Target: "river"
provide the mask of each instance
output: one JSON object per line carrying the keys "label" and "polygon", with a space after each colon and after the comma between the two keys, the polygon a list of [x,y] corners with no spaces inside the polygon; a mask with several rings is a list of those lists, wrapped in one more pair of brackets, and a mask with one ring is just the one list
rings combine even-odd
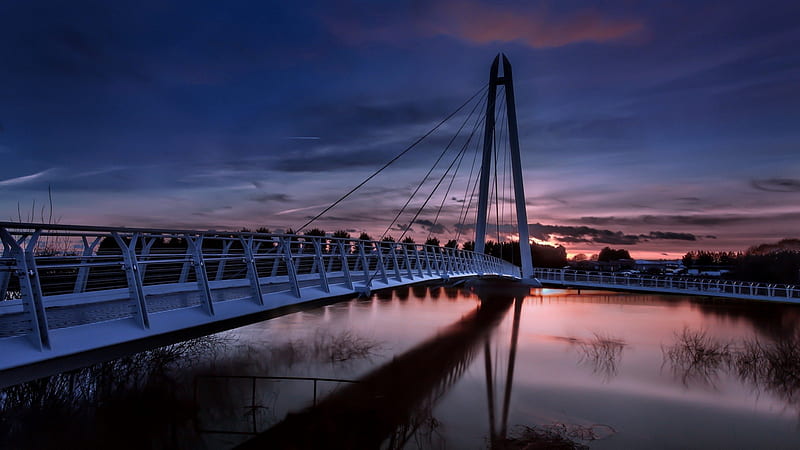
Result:
{"label": "river", "polygon": [[[800,349],[797,327],[800,309],[795,306],[601,291],[549,289],[511,290],[484,285],[477,289],[415,286],[335,303],[221,333],[198,344],[201,349],[146,357],[146,364],[165,365],[111,387],[97,379],[126,370],[141,371],[142,363],[127,363],[4,392],[2,398],[6,445],[61,448],[67,434],[82,449],[120,441],[119,430],[138,431],[120,445],[142,448],[230,448],[249,441],[243,448],[266,448],[262,442],[293,442],[316,446],[325,438],[329,448],[360,446],[391,448],[521,448],[534,444],[597,448],[800,448]],[[73,410],[74,422],[37,434],[38,423]]]}

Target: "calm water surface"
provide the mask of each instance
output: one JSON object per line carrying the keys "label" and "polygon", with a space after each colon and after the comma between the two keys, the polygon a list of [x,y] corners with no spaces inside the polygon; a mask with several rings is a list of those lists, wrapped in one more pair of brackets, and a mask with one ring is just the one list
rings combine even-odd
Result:
{"label": "calm water surface", "polygon": [[[497,324],[466,338],[463,368],[444,375],[444,388],[428,394],[409,420],[418,426],[403,437],[406,448],[488,448],[491,434],[503,434],[504,414],[506,435],[512,435],[524,426],[566,430],[592,448],[800,448],[800,404],[795,387],[800,386],[792,373],[747,377],[735,363],[735,354],[751,343],[795,342],[798,308],[781,305],[734,304],[690,298],[591,291],[533,289],[504,310]],[[273,364],[268,375],[323,377],[356,380],[421,344],[435,339],[447,327],[465,319],[481,304],[477,295],[466,290],[438,288],[410,288],[341,303],[256,324],[229,332],[243,342],[312,341],[322,333],[336,334],[344,330],[377,345],[369,357],[338,363],[314,361],[288,365]],[[299,410],[309,404],[309,382],[267,381],[263,388],[273,399],[271,417],[263,417],[262,429],[281,421],[285,410]],[[694,355],[689,358],[669,358],[670,351],[686,348],[686,336],[701,337],[708,347],[728,345],[727,352],[718,359]],[[319,390],[342,389],[343,383],[319,383]],[[429,368],[417,367],[421,378]],[[514,339],[515,317],[519,328]]]}
{"label": "calm water surface", "polygon": [[[486,449],[506,438],[522,439],[526,429],[549,430],[592,448],[800,448],[800,356],[797,326],[800,308],[788,305],[748,304],[683,297],[572,290],[538,289],[512,291],[414,286],[300,312],[222,333],[213,356],[203,349],[199,358],[174,365],[170,400],[158,395],[123,395],[104,402],[104,423],[113,425],[114,410],[130,413],[119,424],[152,430],[148,417],[161,410],[164,416],[150,421],[161,424],[178,416],[174,425],[164,426],[163,436],[147,437],[147,448],[230,448],[261,434],[274,442],[324,435],[314,426],[332,429],[331,439],[365,439],[369,429],[383,448]],[[95,398],[96,391],[64,380],[55,388]],[[19,420],[35,432],[45,414]],[[71,424],[65,433],[81,428]]]}

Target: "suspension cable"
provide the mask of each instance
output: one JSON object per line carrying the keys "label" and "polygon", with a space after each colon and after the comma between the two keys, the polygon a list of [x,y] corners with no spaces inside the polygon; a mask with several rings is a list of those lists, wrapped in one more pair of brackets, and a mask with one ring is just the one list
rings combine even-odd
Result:
{"label": "suspension cable", "polygon": [[[451,178],[449,184],[440,204],[433,222],[434,227],[438,223],[438,219],[451,190],[466,153],[466,150],[471,142],[476,132],[485,120],[485,117],[479,117],[474,126],[469,136],[463,145],[459,160]],[[433,226],[429,227],[429,232],[426,241],[431,238]]]}
{"label": "suspension cable", "polygon": [[479,95],[488,89],[488,86],[483,86],[455,110],[443,119],[435,126],[397,155],[372,174],[333,203],[308,221],[296,230],[295,233],[298,233],[344,200],[367,183],[372,179],[415,147],[439,128],[447,121],[454,116]]}
{"label": "suspension cable", "polygon": [[[436,168],[444,156],[449,150],[466,124],[467,124],[482,101],[478,101],[473,107],[469,114],[452,137],[432,166],[419,183],[413,192],[406,201],[402,208],[398,212],[392,221],[380,237],[379,241],[382,241],[394,225],[416,195],[428,179],[431,174]],[[409,228],[413,223],[413,221],[409,223]],[[408,228],[407,226],[404,231],[403,236]],[[461,154],[462,152],[457,153]]]}
{"label": "suspension cable", "polygon": [[[462,228],[471,207],[471,206],[480,178],[480,171],[476,177],[464,217],[464,221],[462,221]],[[494,123],[497,124],[500,112],[502,108],[502,103],[500,107],[496,108],[494,112],[495,119]],[[475,156],[476,158],[479,151],[480,153],[479,147],[478,149],[479,142],[476,141],[476,152]],[[461,235],[461,230],[460,228],[456,237],[457,242]],[[491,211],[490,206],[487,210],[487,216]],[[504,102],[504,97],[501,97],[501,102]],[[473,169],[475,164],[475,158],[473,161]],[[477,210],[475,216],[477,224]],[[496,138],[496,132],[493,137]],[[481,165],[481,171],[482,169],[482,163]],[[467,185],[467,190],[469,187]]]}
{"label": "suspension cable", "polygon": [[[462,229],[465,224],[471,205],[475,190],[475,186],[477,185],[478,176],[475,177],[475,182],[473,182],[473,175],[479,153],[480,153],[480,140],[476,140],[472,163],[469,176],[465,187],[464,196],[460,213],[459,214],[458,224],[461,224],[456,231],[457,231],[455,238],[456,242],[458,242],[460,238]],[[470,185],[474,186],[470,191]],[[485,116],[483,120],[485,123]]]}

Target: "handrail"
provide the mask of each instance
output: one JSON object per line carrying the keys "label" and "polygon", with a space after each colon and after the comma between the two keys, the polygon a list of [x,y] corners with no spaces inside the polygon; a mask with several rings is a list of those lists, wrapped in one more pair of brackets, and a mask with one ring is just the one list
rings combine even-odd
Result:
{"label": "handrail", "polygon": [[593,285],[599,287],[617,287],[626,289],[645,290],[664,292],[698,294],[713,296],[796,302],[800,300],[800,290],[797,285],[750,282],[744,281],[638,274],[623,274],[616,272],[586,271],[582,270],[564,269],[536,268],[533,273],[540,281],[551,282],[562,285],[576,284],[581,285]]}
{"label": "handrail", "polygon": [[[30,324],[29,333],[39,349],[48,349],[51,328],[124,317],[133,317],[142,329],[150,329],[150,316],[154,309],[185,307],[186,303],[154,306],[157,296],[177,292],[189,292],[193,297],[189,305],[201,306],[210,317],[214,317],[217,303],[230,297],[217,295],[226,289],[250,288],[249,295],[259,307],[264,307],[265,286],[287,292],[303,302],[305,288],[314,288],[330,294],[334,286],[342,285],[351,293],[427,280],[464,276],[491,275],[520,278],[520,268],[496,257],[453,248],[412,243],[364,240],[340,237],[210,230],[180,230],[0,222],[2,249],[0,272],[0,301],[0,305],[20,304],[21,308],[0,308],[0,319],[11,314],[24,315],[17,320],[8,320],[15,327],[27,320]],[[120,292],[127,292],[130,308],[98,312],[97,302],[119,302]],[[68,306],[75,311],[59,310],[58,325],[53,325],[54,301],[60,306]],[[0,320],[0,338],[20,331],[3,330],[4,322]],[[80,308],[91,303],[92,311]],[[80,317],[83,322],[65,315]]]}

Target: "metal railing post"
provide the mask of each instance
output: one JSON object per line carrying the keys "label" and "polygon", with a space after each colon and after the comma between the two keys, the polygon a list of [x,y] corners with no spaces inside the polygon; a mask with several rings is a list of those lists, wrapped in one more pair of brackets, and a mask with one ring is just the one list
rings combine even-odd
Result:
{"label": "metal railing post", "polygon": [[0,239],[9,250],[9,254],[15,259],[24,311],[29,318],[31,325],[30,337],[35,347],[39,350],[51,349],[46,313],[43,303],[41,285],[35,259],[34,251],[42,229],[37,229],[29,238],[25,248],[21,247],[26,237],[17,240],[4,228],[0,228]]}
{"label": "metal railing post", "polygon": [[337,241],[338,247],[340,253],[341,259],[342,269],[344,276],[346,285],[348,289],[354,289],[353,282],[349,267],[349,263],[347,257],[347,253],[345,252],[344,243],[341,241]]}
{"label": "metal railing post", "polygon": [[143,247],[139,257],[143,259],[139,259],[140,267],[140,275],[144,283],[147,266],[146,259],[150,253],[152,246],[157,238],[151,237],[149,238],[143,238]]}
{"label": "metal railing post", "polygon": [[405,264],[407,275],[410,280],[414,280],[414,276],[412,268],[412,262],[409,255],[408,249],[408,245],[406,244],[400,244],[402,245]]}
{"label": "metal railing post", "polygon": [[419,250],[416,244],[414,244],[413,249],[414,255],[415,257],[416,269],[419,277],[422,278],[424,277],[424,273],[422,267],[422,262],[420,257]]}
{"label": "metal railing post", "polygon": [[291,287],[294,294],[296,296],[299,298],[301,297],[300,287],[298,282],[296,268],[294,263],[293,256],[291,250],[291,238],[285,238],[283,242],[285,264],[287,268],[287,272]]}
{"label": "metal railing post", "polygon": [[185,255],[185,262],[183,263],[181,272],[179,278],[178,282],[183,283],[187,282],[190,268],[191,266],[191,250],[187,243],[187,247]]}
{"label": "metal railing post", "polygon": [[387,273],[384,262],[384,255],[383,255],[380,243],[374,243],[374,250],[377,256],[377,268],[381,275],[382,281],[386,284],[388,284],[388,278]]}
{"label": "metal railing post", "polygon": [[401,272],[397,255],[395,250],[396,244],[392,243],[390,249],[390,256],[392,260],[396,281],[402,281]]}
{"label": "metal railing post", "polygon": [[[6,270],[0,270],[0,301],[6,300],[5,299],[12,272],[10,267]],[[3,248],[2,259],[11,258],[11,247],[9,246],[3,240]]]}
{"label": "metal railing post", "polygon": [[90,266],[84,265],[89,262],[95,248],[102,238],[99,236],[90,244],[89,244],[86,236],[81,236],[82,241],[84,248],[80,261],[80,265],[74,286],[73,293],[81,293],[85,291],[88,280]]}
{"label": "metal railing post", "polygon": [[427,246],[426,244],[426,253],[428,253],[429,251],[429,247],[430,247],[430,251],[433,261],[434,266],[437,276],[441,277],[442,273],[441,274],[441,269],[438,258],[436,252],[433,247],[429,246]]}
{"label": "metal railing post", "polygon": [[202,251],[203,235],[196,237],[186,235],[185,238],[192,257],[192,266],[194,267],[198,289],[203,299],[203,306],[207,313],[211,316],[215,315],[214,307],[207,274],[206,267]]}
{"label": "metal railing post", "polygon": [[136,312],[136,320],[140,326],[146,329],[150,328],[149,316],[141,277],[135,252],[136,243],[139,238],[139,233],[134,233],[129,244],[126,244],[123,238],[116,231],[111,233],[121,250],[123,261],[123,265],[122,269],[126,272],[126,276],[131,300],[134,305]]}
{"label": "metal railing post", "polygon": [[[215,276],[215,281],[221,281],[224,277],[224,273],[227,261],[226,259],[229,255],[231,246],[232,246],[233,242],[232,240],[224,240],[223,243],[223,247],[221,256],[221,260],[218,262],[217,269]],[[244,246],[244,242],[242,245]]]}
{"label": "metal railing post", "polygon": [[246,240],[243,236],[239,238],[241,244],[243,248],[244,259],[247,269],[247,277],[250,283],[254,299],[258,305],[263,305],[263,295],[258,274],[253,245],[254,238],[250,235]]}
{"label": "metal railing post", "polygon": [[364,274],[364,282],[366,288],[371,288],[371,280],[369,266],[367,259],[363,241],[359,241],[357,245],[358,247],[359,255],[362,267]]}
{"label": "metal railing post", "polygon": [[315,261],[316,265],[319,269],[320,288],[325,292],[329,294],[330,288],[328,282],[327,275],[322,255],[320,239],[312,238],[315,254]]}

